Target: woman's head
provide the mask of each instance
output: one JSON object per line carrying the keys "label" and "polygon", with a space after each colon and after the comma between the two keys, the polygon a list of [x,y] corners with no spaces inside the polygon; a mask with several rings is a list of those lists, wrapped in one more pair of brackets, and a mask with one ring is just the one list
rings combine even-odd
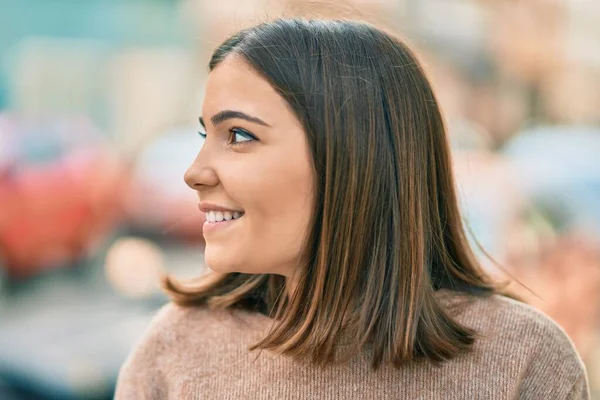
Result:
{"label": "woman's head", "polygon": [[[245,30],[228,39],[213,54],[202,117],[208,134],[204,146],[185,178],[202,200],[245,214],[238,220],[206,229],[206,264],[218,272],[189,287],[167,279],[166,287],[178,302],[207,302],[219,306],[263,307],[268,313],[277,309],[278,325],[258,346],[313,360],[327,363],[333,357],[336,339],[344,326],[352,332],[356,351],[371,341],[375,366],[382,362],[398,363],[420,356],[445,360],[472,342],[472,332],[453,321],[437,303],[433,291],[444,288],[466,291],[488,291],[492,288],[475,262],[464,237],[453,184],[450,157],[442,118],[434,95],[422,69],[412,52],[399,40],[371,26],[359,22],[290,19],[273,21]],[[295,289],[290,296],[279,296],[285,285],[281,276],[294,277]]]}
{"label": "woman's head", "polygon": [[299,264],[299,256],[312,211],[314,174],[305,133],[300,122],[275,89],[241,57],[232,54],[209,73],[201,120],[205,133],[205,142],[197,158],[184,176],[189,186],[197,191],[200,209],[208,214],[204,228],[206,265],[214,270],[223,273],[240,272],[253,274],[264,273],[291,276]]}

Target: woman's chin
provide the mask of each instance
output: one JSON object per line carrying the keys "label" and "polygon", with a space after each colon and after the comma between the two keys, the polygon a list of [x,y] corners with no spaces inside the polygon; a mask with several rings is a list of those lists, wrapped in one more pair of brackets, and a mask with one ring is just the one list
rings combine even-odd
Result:
{"label": "woman's chin", "polygon": [[229,273],[233,272],[228,266],[223,264],[222,262],[212,261],[211,261],[207,259],[205,262],[207,268],[215,272],[220,273]]}
{"label": "woman's chin", "polygon": [[205,265],[211,270],[215,272],[222,273],[230,273],[239,272],[239,263],[237,263],[222,254],[212,254],[208,249],[205,253]]}

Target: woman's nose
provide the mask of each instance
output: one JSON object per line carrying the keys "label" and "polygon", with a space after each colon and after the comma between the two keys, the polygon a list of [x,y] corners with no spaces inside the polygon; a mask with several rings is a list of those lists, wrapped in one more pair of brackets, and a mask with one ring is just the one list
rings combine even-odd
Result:
{"label": "woman's nose", "polygon": [[187,170],[184,175],[184,180],[189,187],[195,190],[199,190],[203,187],[210,187],[218,185],[218,178],[216,172],[210,165],[201,151]]}

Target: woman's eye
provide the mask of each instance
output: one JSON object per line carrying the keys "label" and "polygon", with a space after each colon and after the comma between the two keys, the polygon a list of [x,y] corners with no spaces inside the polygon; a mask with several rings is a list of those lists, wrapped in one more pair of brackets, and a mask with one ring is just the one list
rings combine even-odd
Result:
{"label": "woman's eye", "polygon": [[198,133],[201,137],[202,139],[206,139],[207,134],[205,132],[199,131],[198,132]]}
{"label": "woman's eye", "polygon": [[255,136],[254,136],[250,133],[242,129],[238,128],[234,128],[230,130],[231,137],[230,138],[230,144],[233,145],[239,144],[252,141],[257,140]]}

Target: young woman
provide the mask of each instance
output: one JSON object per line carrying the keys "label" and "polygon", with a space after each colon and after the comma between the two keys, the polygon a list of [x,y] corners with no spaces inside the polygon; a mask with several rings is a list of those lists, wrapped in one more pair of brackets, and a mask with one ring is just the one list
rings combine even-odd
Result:
{"label": "young woman", "polygon": [[555,323],[530,307],[504,296],[477,264],[464,236],[454,187],[449,149],[442,117],[428,80],[414,55],[401,41],[367,24],[357,22],[291,19],[273,21],[240,32],[223,43],[212,56],[201,120],[205,143],[184,178],[198,196],[200,210],[205,213],[206,264],[213,272],[187,284],[166,277],[164,286],[174,301],[161,311],[120,372],[116,398],[124,399],[587,399],[588,389],[584,366],[569,339]]}

